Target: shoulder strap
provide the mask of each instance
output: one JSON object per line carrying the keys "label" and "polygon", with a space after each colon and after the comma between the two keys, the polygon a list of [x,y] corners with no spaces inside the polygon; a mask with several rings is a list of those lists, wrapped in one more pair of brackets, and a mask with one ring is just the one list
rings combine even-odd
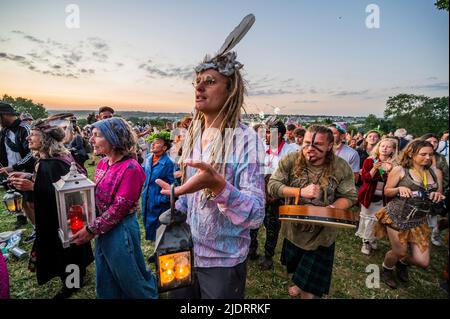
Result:
{"label": "shoulder strap", "polygon": [[[68,159],[70,158],[60,156],[52,158],[52,159],[57,160],[66,164],[70,167],[72,162],[72,161]],[[73,161],[76,165],[78,173],[85,175],[87,175],[87,171],[77,163],[76,162],[74,159]]]}

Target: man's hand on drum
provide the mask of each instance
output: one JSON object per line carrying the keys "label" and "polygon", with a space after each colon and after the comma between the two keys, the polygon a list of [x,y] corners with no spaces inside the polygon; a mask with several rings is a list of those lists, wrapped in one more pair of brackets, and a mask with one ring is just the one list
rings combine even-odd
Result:
{"label": "man's hand on drum", "polygon": [[319,198],[321,189],[319,185],[315,184],[309,184],[309,185],[301,189],[301,197],[302,197],[310,199],[315,199]]}
{"label": "man's hand on drum", "polygon": [[[216,195],[220,194],[220,192],[224,189],[226,185],[226,181],[210,164],[200,161],[186,160],[183,164],[197,169],[197,172],[191,177],[182,185],[175,188],[175,196],[178,196],[189,193],[194,193],[200,190],[209,189]],[[162,189],[161,194],[170,196],[171,189],[171,185],[163,181],[164,180],[157,179],[156,182]]]}

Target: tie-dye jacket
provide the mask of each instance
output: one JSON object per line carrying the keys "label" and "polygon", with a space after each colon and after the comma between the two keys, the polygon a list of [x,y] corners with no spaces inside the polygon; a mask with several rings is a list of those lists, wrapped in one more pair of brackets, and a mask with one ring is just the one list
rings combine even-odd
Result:
{"label": "tie-dye jacket", "polygon": [[[255,132],[244,125],[240,123],[241,134],[234,138],[232,157],[227,161],[225,175],[227,183],[222,192],[216,196],[207,200],[202,191],[180,196],[176,203],[176,209],[187,213],[187,221],[191,228],[194,245],[194,261],[196,267],[232,267],[245,261],[248,253],[250,242],[250,229],[259,228],[264,218],[265,197],[263,168],[261,164],[264,159],[264,147],[258,139]],[[201,138],[196,138],[192,159],[198,159],[195,154],[200,152],[201,146]],[[208,147],[201,155],[200,159],[205,160],[209,155]],[[195,173],[195,169],[188,167],[187,172],[187,179]]]}

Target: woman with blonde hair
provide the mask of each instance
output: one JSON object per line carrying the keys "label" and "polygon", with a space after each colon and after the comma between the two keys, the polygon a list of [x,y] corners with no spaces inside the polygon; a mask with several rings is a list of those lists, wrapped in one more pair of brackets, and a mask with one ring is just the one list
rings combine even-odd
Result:
{"label": "woman with blonde hair", "polygon": [[[70,297],[79,288],[67,288],[66,279],[71,274],[66,272],[67,265],[75,265],[79,267],[82,285],[86,272],[86,268],[93,260],[92,250],[89,243],[78,246],[74,245],[64,249],[58,234],[59,223],[56,203],[55,190],[52,184],[68,173],[71,165],[75,161],[70,152],[64,147],[63,142],[65,136],[64,129],[52,124],[49,119],[36,121],[27,139],[30,147],[37,159],[34,175],[25,173],[14,173],[7,179],[16,189],[30,191],[34,191],[34,199],[36,227],[36,237],[30,255],[29,270],[36,273],[38,285],[43,285],[55,277],[60,277],[62,284],[62,289],[53,297],[58,299]],[[86,174],[82,167],[77,165],[79,173]]]}
{"label": "woman with blonde hair", "polygon": [[[430,258],[429,240],[431,231],[427,224],[427,215],[431,213],[437,203],[445,198],[442,194],[442,186],[439,181],[442,177],[440,171],[432,169],[432,161],[434,150],[432,144],[426,141],[414,140],[407,145],[400,157],[399,166],[394,167],[388,177],[384,190],[384,195],[393,199],[386,206],[376,213],[377,223],[374,228],[377,239],[387,235],[391,244],[391,250],[386,253],[383,264],[382,279],[390,288],[397,289],[397,282],[394,276],[394,267],[400,281],[407,282],[409,277],[407,269],[408,265],[413,264],[422,268],[428,267]],[[410,247],[411,256],[408,251]]]}
{"label": "woman with blonde hair", "polygon": [[372,250],[377,250],[377,244],[373,234],[373,228],[376,223],[375,214],[388,202],[384,194],[384,187],[388,177],[389,172],[397,165],[398,147],[397,139],[389,138],[385,138],[376,144],[369,157],[363,162],[363,166],[361,172],[362,185],[358,192],[358,200],[361,205],[360,217],[358,230],[355,235],[362,238],[363,243],[360,251],[365,255],[369,255]]}
{"label": "woman with blonde hair", "polygon": [[[259,143],[256,133],[241,122],[241,111],[244,105],[245,86],[240,70],[244,66],[237,61],[235,52],[229,52],[245,34],[254,22],[254,15],[248,15],[228,39],[216,56],[212,60],[208,57],[195,68],[196,77],[193,83],[195,90],[195,111],[193,121],[190,125],[183,148],[181,159],[183,175],[183,184],[175,189],[175,195],[180,197],[175,205],[178,210],[187,214],[187,221],[191,229],[194,246],[194,286],[178,290],[171,294],[171,298],[244,299],[247,268],[246,262],[250,244],[250,229],[258,228],[264,219],[264,180],[260,165],[259,151],[264,152],[263,145]],[[163,194],[170,195],[170,185],[162,180],[155,180],[161,186]]]}

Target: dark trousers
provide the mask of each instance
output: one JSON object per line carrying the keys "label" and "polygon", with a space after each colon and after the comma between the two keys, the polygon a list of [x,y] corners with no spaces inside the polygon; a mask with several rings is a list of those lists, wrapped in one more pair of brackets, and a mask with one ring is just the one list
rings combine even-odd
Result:
{"label": "dark trousers", "polygon": [[233,267],[218,267],[204,268],[196,267],[194,270],[194,281],[192,286],[184,288],[182,288],[169,292],[169,298],[172,299],[244,299],[245,295],[245,288],[247,269],[247,263],[246,261]]}
{"label": "dark trousers", "polygon": [[[281,222],[278,217],[279,217],[278,209],[281,204],[278,200],[277,202],[266,204],[265,216],[263,221],[266,231],[266,239],[264,247],[265,251],[265,258],[271,258],[275,255],[275,251],[277,244],[279,233],[281,226]],[[251,242],[250,245],[250,252],[256,251],[258,246],[258,242],[257,238],[259,229],[255,229],[250,231]]]}

